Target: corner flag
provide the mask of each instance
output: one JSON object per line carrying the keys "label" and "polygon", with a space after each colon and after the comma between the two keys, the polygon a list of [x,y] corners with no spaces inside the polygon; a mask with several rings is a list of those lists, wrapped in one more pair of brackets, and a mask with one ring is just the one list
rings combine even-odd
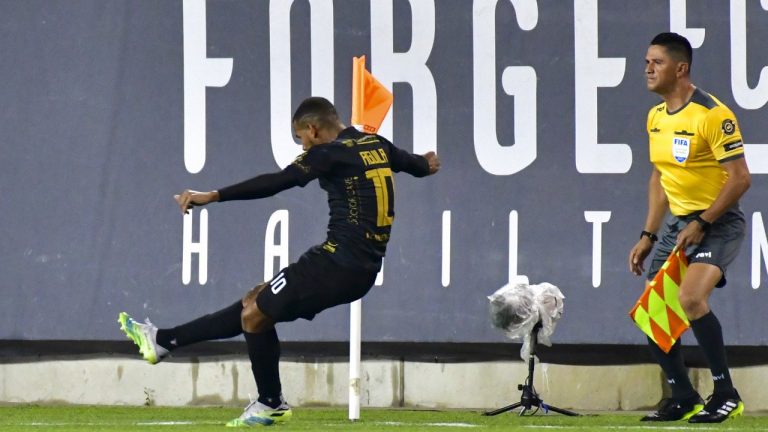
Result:
{"label": "corner flag", "polygon": [[[393,95],[365,69],[365,56],[353,57],[352,108],[351,124],[363,133],[373,134],[378,131],[393,102]],[[361,331],[362,311],[361,300],[359,299],[350,304],[350,347],[349,382],[349,403],[348,418],[353,421],[358,420],[360,416],[361,374]]]}
{"label": "corner flag", "polygon": [[388,112],[393,102],[393,94],[374,78],[365,68],[365,56],[353,57],[352,109],[352,113],[351,124],[366,133],[376,133]]}
{"label": "corner flag", "polygon": [[674,344],[690,325],[678,297],[679,287],[687,271],[688,261],[684,251],[675,248],[654,278],[647,286],[634,307],[629,313],[635,324],[665,352],[669,352]]}

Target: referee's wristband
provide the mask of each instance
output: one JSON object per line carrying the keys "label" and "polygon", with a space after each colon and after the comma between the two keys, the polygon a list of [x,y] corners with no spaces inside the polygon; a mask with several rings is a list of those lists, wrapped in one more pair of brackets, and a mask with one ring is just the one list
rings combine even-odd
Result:
{"label": "referee's wristband", "polygon": [[645,237],[647,237],[652,241],[650,242],[654,243],[658,240],[658,236],[656,234],[643,230],[642,232],[641,230],[640,238]]}
{"label": "referee's wristband", "polygon": [[696,215],[693,219],[694,220],[698,223],[704,232],[706,232],[710,229],[711,225],[711,223],[703,219],[700,215]]}

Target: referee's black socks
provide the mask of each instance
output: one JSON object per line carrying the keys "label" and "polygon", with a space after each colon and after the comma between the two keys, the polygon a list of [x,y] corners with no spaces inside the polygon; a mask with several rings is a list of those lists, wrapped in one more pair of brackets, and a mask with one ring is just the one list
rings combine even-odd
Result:
{"label": "referee's black socks", "polygon": [[277,408],[281,403],[281,387],[279,371],[280,346],[277,334],[274,327],[268,331],[260,333],[254,333],[244,332],[253,374],[256,382],[259,395],[258,401],[273,408]]}
{"label": "referee's black socks", "polygon": [[199,342],[211,340],[222,339],[234,337],[242,333],[241,314],[243,307],[240,299],[237,302],[219,311],[201,317],[194,320],[171,329],[158,329],[156,339],[157,343],[170,351],[177,348]]}
{"label": "referee's black socks", "polygon": [[727,360],[721,325],[719,321],[712,311],[697,319],[690,322],[693,332],[707,360],[714,382],[714,393],[728,397],[734,397],[736,393],[732,381],[727,364]]}
{"label": "referee's black socks", "polygon": [[672,398],[681,401],[688,400],[699,395],[692,385],[683,358],[680,339],[676,342],[668,353],[662,351],[652,339],[648,338],[649,346],[651,353],[666,375],[667,381],[672,391]]}

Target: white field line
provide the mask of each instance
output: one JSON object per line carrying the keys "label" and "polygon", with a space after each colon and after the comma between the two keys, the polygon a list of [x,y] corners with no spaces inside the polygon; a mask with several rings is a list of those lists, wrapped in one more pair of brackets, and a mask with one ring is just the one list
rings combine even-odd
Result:
{"label": "white field line", "polygon": [[483,427],[483,426],[474,424],[466,423],[452,423],[448,422],[432,423],[424,423],[406,422],[387,421],[383,422],[372,422],[377,425],[394,426],[406,426],[410,427],[417,426],[445,427],[453,427],[466,428]]}
{"label": "white field line", "polygon": [[200,425],[214,425],[219,424],[223,425],[224,421],[159,421],[155,422],[120,423],[114,422],[38,422],[18,423],[15,425],[24,426],[37,426],[42,427],[65,426],[177,426]]}
{"label": "white field line", "polygon": [[649,426],[645,425],[631,426],[611,426],[605,425],[601,426],[595,425],[572,425],[568,426],[564,425],[521,425],[520,427],[526,428],[539,429],[584,429],[595,430],[599,429],[610,430],[622,430],[629,429],[633,430],[637,429],[658,430],[671,430],[675,431],[680,430],[707,430],[730,431],[742,431],[744,428],[734,427],[710,426]]}

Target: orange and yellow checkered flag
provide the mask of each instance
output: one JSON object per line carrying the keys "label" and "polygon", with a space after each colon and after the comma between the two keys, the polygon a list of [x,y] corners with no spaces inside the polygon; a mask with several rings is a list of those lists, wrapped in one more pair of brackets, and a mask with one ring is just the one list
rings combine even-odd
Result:
{"label": "orange and yellow checkered flag", "polygon": [[687,271],[688,263],[684,251],[675,249],[670,255],[652,281],[650,281],[634,307],[629,313],[635,324],[665,352],[669,352],[674,344],[690,325],[678,297],[679,287]]}

